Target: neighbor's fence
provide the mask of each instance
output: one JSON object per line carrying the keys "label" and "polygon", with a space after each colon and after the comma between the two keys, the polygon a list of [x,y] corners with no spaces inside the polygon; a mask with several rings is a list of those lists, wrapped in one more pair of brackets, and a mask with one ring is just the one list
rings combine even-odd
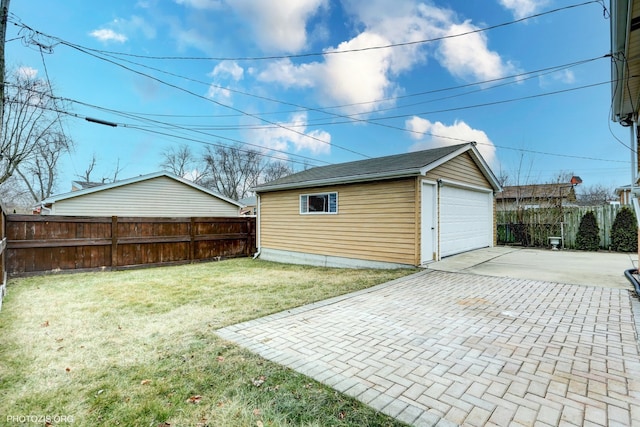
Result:
{"label": "neighbor's fence", "polygon": [[254,217],[201,217],[179,218],[104,217],[41,216],[35,215],[7,215],[3,229],[6,233],[6,270],[10,276],[17,276],[69,270],[96,270],[107,269],[114,270],[134,267],[176,264],[215,259],[248,256],[256,251],[256,225]]}
{"label": "neighbor's fence", "polygon": [[6,294],[7,281],[6,260],[6,252],[7,240],[5,234],[6,215],[3,207],[0,202],[0,308],[1,310],[3,298]]}
{"label": "neighbor's fence", "polygon": [[616,216],[621,207],[617,205],[602,205],[604,206],[582,207],[545,208],[534,208],[509,211],[497,211],[497,236],[498,244],[514,244],[526,246],[549,247],[549,237],[554,236],[563,237],[562,247],[573,250],[576,246],[576,239],[581,219],[586,212],[593,211],[596,217],[600,233],[600,248],[608,249],[611,244],[611,229]]}

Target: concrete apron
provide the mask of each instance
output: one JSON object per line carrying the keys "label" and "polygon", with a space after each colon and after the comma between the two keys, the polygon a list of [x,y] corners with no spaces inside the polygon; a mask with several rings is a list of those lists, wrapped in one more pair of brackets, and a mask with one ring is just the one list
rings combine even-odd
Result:
{"label": "concrete apron", "polygon": [[445,258],[441,261],[428,264],[426,269],[450,272],[461,272],[488,276],[505,277],[571,284],[617,288],[634,289],[624,275],[625,270],[638,267],[638,255],[634,253],[628,254],[624,253],[598,252],[522,248],[500,246],[498,247],[481,249]]}

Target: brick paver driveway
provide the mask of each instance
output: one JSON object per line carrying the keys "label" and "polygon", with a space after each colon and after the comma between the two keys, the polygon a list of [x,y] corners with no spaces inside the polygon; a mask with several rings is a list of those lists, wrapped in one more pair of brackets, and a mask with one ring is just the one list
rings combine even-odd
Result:
{"label": "brick paver driveway", "polygon": [[617,426],[640,425],[640,364],[634,312],[640,313],[640,303],[629,290],[594,287],[436,271],[426,271],[380,286],[219,330],[219,335],[331,386],[407,423],[419,426],[467,425],[471,426],[540,425]]}

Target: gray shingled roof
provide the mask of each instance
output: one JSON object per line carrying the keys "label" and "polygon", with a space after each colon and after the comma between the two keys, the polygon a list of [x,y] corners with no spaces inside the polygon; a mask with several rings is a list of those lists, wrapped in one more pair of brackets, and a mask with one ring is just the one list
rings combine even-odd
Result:
{"label": "gray shingled roof", "polygon": [[278,179],[255,187],[256,192],[287,188],[294,188],[306,185],[317,185],[328,184],[332,182],[341,182],[371,180],[387,177],[418,175],[421,169],[453,153],[470,144],[460,144],[449,146],[421,151],[376,158],[337,164],[326,166],[316,167]]}

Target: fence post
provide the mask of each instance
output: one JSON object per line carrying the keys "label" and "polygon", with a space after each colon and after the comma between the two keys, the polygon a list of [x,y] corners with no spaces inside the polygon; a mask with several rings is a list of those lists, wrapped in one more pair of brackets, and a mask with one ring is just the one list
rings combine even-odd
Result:
{"label": "fence post", "polygon": [[191,263],[193,263],[195,259],[195,218],[191,216],[190,220],[189,231],[190,236],[189,251],[189,259]]}
{"label": "fence post", "polygon": [[118,266],[117,252],[118,244],[118,225],[117,216],[112,216],[111,229],[112,244],[111,247],[111,268],[114,269]]}

